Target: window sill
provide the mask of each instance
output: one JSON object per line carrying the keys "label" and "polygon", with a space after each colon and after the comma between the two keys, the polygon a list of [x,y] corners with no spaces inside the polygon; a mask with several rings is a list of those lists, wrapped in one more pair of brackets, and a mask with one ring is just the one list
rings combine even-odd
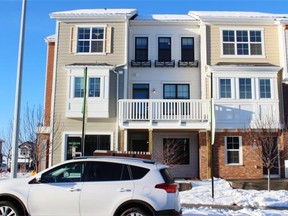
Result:
{"label": "window sill", "polygon": [[145,61],[139,61],[131,60],[131,67],[151,67],[151,60]]}
{"label": "window sill", "polygon": [[183,61],[179,60],[178,63],[178,67],[198,67],[198,61],[197,60],[193,61]]}

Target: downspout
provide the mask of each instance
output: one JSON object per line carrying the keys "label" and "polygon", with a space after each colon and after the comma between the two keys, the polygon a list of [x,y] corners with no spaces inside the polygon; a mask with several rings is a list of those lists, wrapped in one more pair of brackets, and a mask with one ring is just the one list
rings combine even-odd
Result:
{"label": "downspout", "polygon": [[[116,133],[115,140],[115,149],[118,150],[119,148],[119,75],[124,73],[124,77],[123,94],[123,98],[126,99],[127,97],[128,76],[128,68],[127,64],[128,54],[128,33],[129,23],[129,19],[126,15],[125,17],[125,41],[124,45],[125,49],[124,50],[124,62],[123,64],[115,65],[113,69],[112,68],[112,72],[116,74],[116,120],[115,135]],[[124,71],[116,71],[117,67],[118,69],[119,67],[123,67]]]}
{"label": "downspout", "polygon": [[51,101],[51,111],[50,116],[51,114],[50,121],[50,131],[51,129],[50,137],[50,141],[49,152],[51,152],[51,154],[49,154],[49,166],[51,167],[53,164],[53,159],[54,154],[53,149],[54,143],[53,138],[54,140],[54,129],[55,111],[55,104],[56,96],[55,98],[56,92],[56,85],[57,77],[56,79],[57,72],[56,68],[57,62],[58,49],[59,25],[59,21],[57,21],[56,28],[55,46],[54,55],[53,75],[53,83]]}

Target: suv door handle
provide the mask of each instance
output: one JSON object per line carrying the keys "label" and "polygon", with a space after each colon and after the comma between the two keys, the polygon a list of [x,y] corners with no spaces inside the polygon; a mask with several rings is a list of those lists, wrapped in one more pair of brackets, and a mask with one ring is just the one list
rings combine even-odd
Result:
{"label": "suv door handle", "polygon": [[120,188],[116,190],[119,192],[131,192],[131,189],[127,188]]}
{"label": "suv door handle", "polygon": [[73,188],[70,188],[66,189],[70,192],[77,192],[81,191],[81,189],[75,188],[71,187]]}

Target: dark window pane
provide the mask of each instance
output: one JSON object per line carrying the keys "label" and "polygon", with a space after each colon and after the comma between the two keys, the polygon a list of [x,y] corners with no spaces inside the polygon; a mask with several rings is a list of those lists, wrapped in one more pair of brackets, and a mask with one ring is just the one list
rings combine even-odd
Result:
{"label": "dark window pane", "polygon": [[135,180],[143,178],[149,171],[150,170],[145,168],[134,166],[130,166],[131,172],[132,172],[132,176],[133,180]]}
{"label": "dark window pane", "polygon": [[260,44],[250,44],[251,55],[262,55],[262,45]]}
{"label": "dark window pane", "polygon": [[169,162],[169,164],[189,164],[190,162],[189,143],[189,139],[181,138],[166,138],[164,139],[163,140],[163,152],[164,160]]}
{"label": "dark window pane", "polygon": [[229,79],[220,79],[220,97],[223,98],[231,98],[231,80]]}
{"label": "dark window pane", "polygon": [[138,61],[148,61],[148,38],[146,37],[138,37],[136,38],[135,39],[135,60]]}
{"label": "dark window pane", "polygon": [[237,44],[237,54],[240,55],[248,55],[249,53],[248,44]]}
{"label": "dark window pane", "polygon": [[236,35],[237,33],[237,42],[248,42],[248,31],[237,31]]}
{"label": "dark window pane", "polygon": [[223,33],[223,41],[226,42],[234,42],[235,40],[234,35],[234,31],[232,31],[224,30]]}
{"label": "dark window pane", "polygon": [[186,38],[186,37],[181,39],[181,60],[184,61],[194,61],[194,38]]}
{"label": "dark window pane", "polygon": [[239,85],[240,99],[251,99],[252,97],[252,92],[251,79],[249,78],[240,78],[239,81]]}
{"label": "dark window pane", "polygon": [[223,54],[226,55],[234,55],[235,53],[235,49],[234,44],[228,44],[224,43],[223,46]]}
{"label": "dark window pane", "polygon": [[158,40],[158,60],[161,61],[171,61],[171,38],[165,37],[160,37]]}
{"label": "dark window pane", "polygon": [[227,157],[228,155],[228,161],[226,161],[230,164],[231,163],[236,163],[236,164],[240,163],[239,156],[239,152],[237,151],[229,151]]}
{"label": "dark window pane", "polygon": [[250,41],[253,42],[261,42],[261,31],[250,31]]}

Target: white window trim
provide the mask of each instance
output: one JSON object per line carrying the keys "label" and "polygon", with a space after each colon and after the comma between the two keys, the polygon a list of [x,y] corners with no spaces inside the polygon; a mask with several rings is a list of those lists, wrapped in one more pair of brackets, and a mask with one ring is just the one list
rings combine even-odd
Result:
{"label": "white window trim", "polygon": [[[89,25],[76,25],[76,32],[77,30],[76,39],[76,50],[75,55],[107,55],[106,51],[105,53],[106,37],[106,31],[107,25],[91,25],[87,24]],[[103,48],[102,52],[90,52],[92,51],[86,52],[79,52],[77,51],[78,43],[78,29],[80,28],[104,28],[103,41],[102,39],[103,43]],[[90,49],[92,48],[90,47],[89,47]],[[90,41],[91,43],[91,38]]]}
{"label": "white window trim", "polygon": [[[218,81],[219,88],[218,89],[219,99],[224,100],[229,100],[234,98],[234,79],[228,77],[226,78],[224,77],[220,77]],[[224,79],[226,80],[230,80],[231,90],[231,97],[227,98],[229,97],[221,97],[221,85],[220,81]]]}
{"label": "white window trim", "polygon": [[[220,42],[221,40],[220,47],[221,53],[220,57],[223,58],[260,58],[266,58],[265,51],[264,31],[264,28],[220,28]],[[250,55],[252,54],[246,55],[237,55],[237,49],[235,49],[235,55],[224,55],[223,52],[223,31],[225,30],[229,31],[233,31],[235,32],[240,30],[241,31],[261,31],[261,37],[262,43],[261,41],[262,49],[262,55]],[[237,45],[236,40],[234,43],[235,47]],[[250,47],[249,49],[249,54],[250,52]],[[247,43],[250,44],[250,42]],[[235,36],[236,38],[236,35]]]}
{"label": "white window trim", "polygon": [[[230,166],[239,165],[243,165],[243,157],[242,142],[242,137],[240,136],[225,136],[225,165]],[[228,156],[227,152],[228,154],[227,143],[227,137],[239,137],[239,163],[228,163]]]}

